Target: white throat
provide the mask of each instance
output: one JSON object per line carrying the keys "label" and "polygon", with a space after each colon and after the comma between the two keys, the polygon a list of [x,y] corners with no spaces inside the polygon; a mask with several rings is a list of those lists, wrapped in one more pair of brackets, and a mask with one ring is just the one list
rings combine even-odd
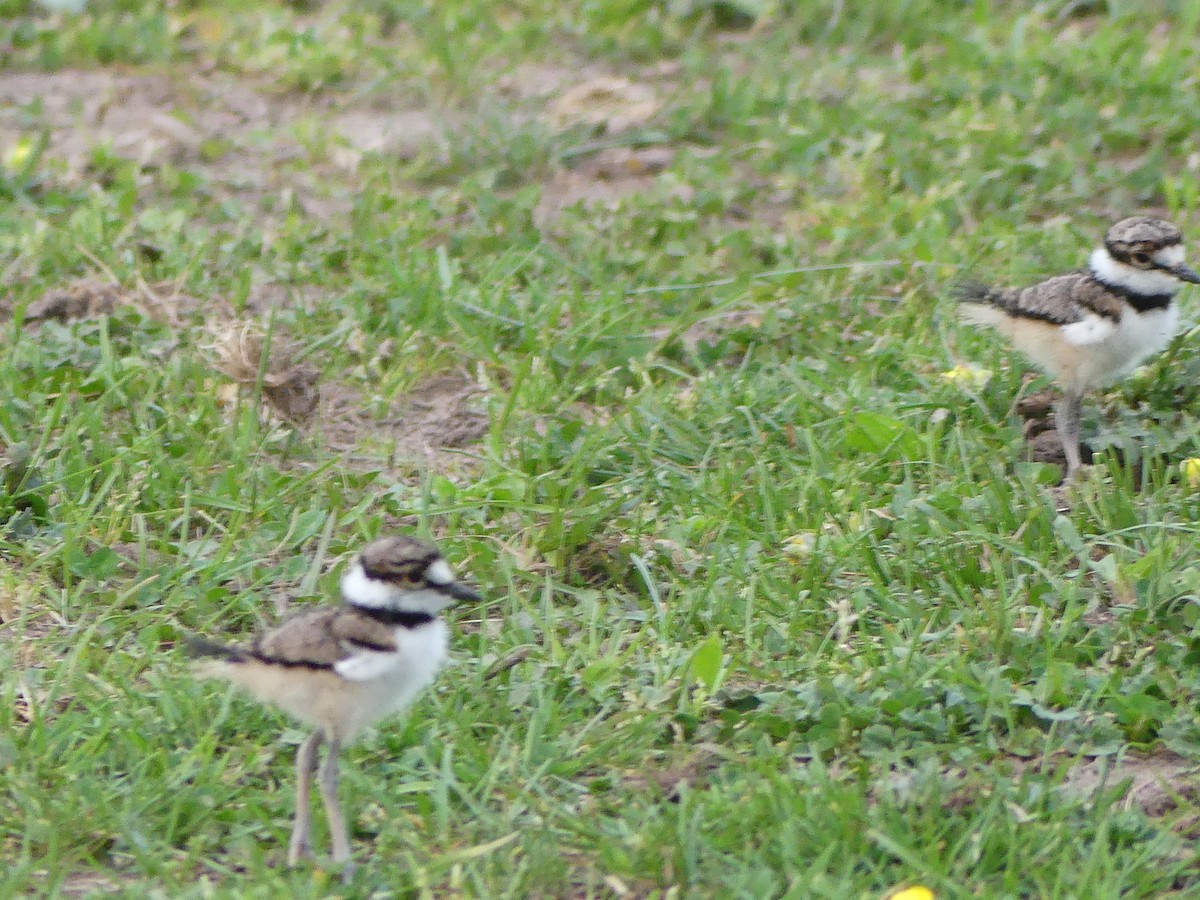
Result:
{"label": "white throat", "polygon": [[1159,270],[1142,270],[1115,260],[1104,247],[1094,249],[1089,261],[1089,267],[1097,279],[1106,284],[1127,290],[1141,296],[1172,295],[1178,291],[1181,285],[1179,280],[1169,273]]}

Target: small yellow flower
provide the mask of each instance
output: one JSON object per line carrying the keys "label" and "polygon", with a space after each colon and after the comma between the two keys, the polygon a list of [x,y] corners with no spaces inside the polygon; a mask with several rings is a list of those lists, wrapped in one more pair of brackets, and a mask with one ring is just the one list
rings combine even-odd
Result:
{"label": "small yellow flower", "polygon": [[979,389],[985,386],[991,378],[993,374],[989,369],[963,364],[958,364],[953,369],[940,373],[940,377],[949,383],[971,388]]}
{"label": "small yellow flower", "polygon": [[1200,488],[1200,457],[1186,458],[1180,464],[1180,470],[1183,477],[1188,485],[1193,488]]}
{"label": "small yellow flower", "polygon": [[783,555],[793,562],[800,563],[809,557],[815,551],[818,541],[818,535],[811,532],[802,532],[791,536],[784,539],[782,547]]}
{"label": "small yellow flower", "polygon": [[33,142],[27,138],[21,138],[5,150],[1,159],[4,168],[11,172],[19,170],[28,162],[33,150]]}
{"label": "small yellow flower", "polygon": [[935,900],[935,895],[931,890],[923,886],[911,886],[913,887],[903,888],[888,895],[886,900]]}

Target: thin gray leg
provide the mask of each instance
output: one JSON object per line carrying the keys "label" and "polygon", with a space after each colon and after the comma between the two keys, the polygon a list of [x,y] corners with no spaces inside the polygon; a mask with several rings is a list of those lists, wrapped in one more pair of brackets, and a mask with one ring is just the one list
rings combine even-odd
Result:
{"label": "thin gray leg", "polygon": [[1082,466],[1080,450],[1080,429],[1082,413],[1082,396],[1078,393],[1065,391],[1056,411],[1056,424],[1067,461],[1067,477],[1074,475]]}
{"label": "thin gray leg", "polygon": [[318,729],[304,741],[297,751],[296,766],[297,793],[294,825],[288,852],[288,865],[293,866],[301,859],[311,856],[311,816],[310,807],[311,777],[317,766],[318,751],[324,739],[322,731]]}
{"label": "thin gray leg", "polygon": [[320,790],[326,811],[332,843],[332,856],[334,863],[343,865],[343,878],[348,880],[353,870],[353,865],[347,827],[338,801],[339,761],[340,742],[334,738],[330,738],[328,752],[320,773]]}

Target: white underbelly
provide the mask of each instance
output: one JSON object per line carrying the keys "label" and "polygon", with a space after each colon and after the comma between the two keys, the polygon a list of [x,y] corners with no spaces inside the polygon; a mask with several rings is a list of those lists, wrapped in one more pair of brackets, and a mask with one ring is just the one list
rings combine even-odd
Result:
{"label": "white underbelly", "polygon": [[1126,309],[1111,338],[1094,347],[1096,354],[1084,354],[1081,363],[1080,379],[1088,386],[1101,386],[1109,384],[1126,374],[1166,347],[1176,332],[1178,321],[1178,308],[1173,304],[1167,307],[1139,313]]}

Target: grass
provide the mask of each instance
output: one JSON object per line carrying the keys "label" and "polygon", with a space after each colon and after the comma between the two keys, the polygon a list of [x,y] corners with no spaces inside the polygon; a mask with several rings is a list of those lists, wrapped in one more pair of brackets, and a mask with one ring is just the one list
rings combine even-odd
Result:
{"label": "grass", "polygon": [[[1028,370],[995,339],[957,326],[948,287],[967,273],[1010,284],[1077,266],[1111,219],[1156,210],[1199,239],[1195,3],[1019,3],[765,4],[727,0],[487,3],[93,3],[79,15],[6,0],[0,30],[12,67],[0,75],[0,254],[7,287],[0,364],[2,695],[0,699],[0,895],[642,897],[881,897],[897,886],[923,883],[942,897],[1179,897],[1195,895],[1200,619],[1196,493],[1176,464],[1197,454],[1199,366],[1190,336],[1087,410],[1092,443],[1146,456],[1144,484],[1112,453],[1064,503],[1048,467],[1027,461],[1013,405]],[[486,602],[454,613],[454,663],[411,711],[346,753],[343,792],[363,868],[348,889],[322,868],[284,869],[293,753],[303,736],[279,715],[190,678],[175,645],[183,632],[244,637],[288,609],[334,593],[343,562],[368,538],[400,528],[434,537]],[[259,403],[265,371],[235,397],[213,358],[213,328],[244,317],[290,338],[317,373],[326,400],[314,420],[292,427]],[[605,74],[651,89],[655,105],[612,134],[552,108],[570,88]],[[116,285],[129,304],[75,321],[26,322],[31,303],[80,279]],[[398,108],[428,126],[419,139],[348,133],[348,111],[385,124]],[[1126,788],[1157,764],[1170,774],[1156,804]],[[942,377],[960,363],[988,368],[986,384]],[[431,413],[430,384],[453,388],[445,421]],[[613,202],[571,205],[579,182]],[[1078,787],[1088,765],[1110,773],[1094,790]],[[643,166],[661,147],[672,151],[661,172]]]}

